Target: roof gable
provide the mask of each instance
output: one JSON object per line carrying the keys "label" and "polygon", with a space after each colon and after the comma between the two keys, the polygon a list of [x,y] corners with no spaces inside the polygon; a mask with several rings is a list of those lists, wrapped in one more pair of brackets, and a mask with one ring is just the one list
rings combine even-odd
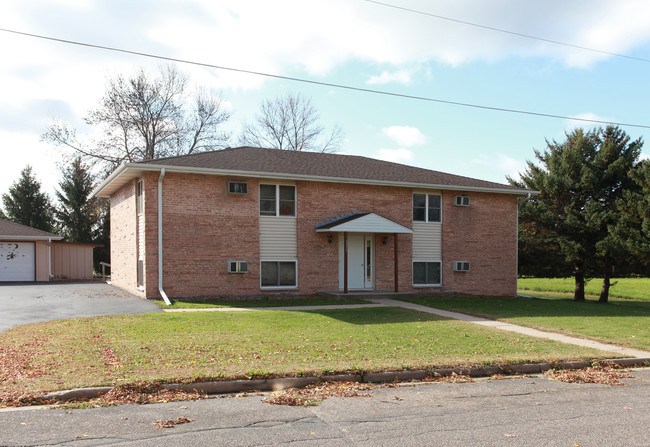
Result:
{"label": "roof gable", "polygon": [[369,233],[388,233],[413,234],[412,230],[395,222],[374,213],[352,213],[322,224],[316,226],[316,232],[336,232]]}

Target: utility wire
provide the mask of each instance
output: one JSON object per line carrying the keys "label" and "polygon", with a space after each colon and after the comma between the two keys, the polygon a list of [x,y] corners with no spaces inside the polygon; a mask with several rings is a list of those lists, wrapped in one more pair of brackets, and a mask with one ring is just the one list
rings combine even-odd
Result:
{"label": "utility wire", "polygon": [[435,18],[471,26],[521,37],[574,48],[589,51],[643,62],[650,63],[650,59],[643,58],[606,51],[555,40],[545,38],[526,34],[507,30],[480,24],[470,22],[439,15],[395,5],[373,0],[363,0],[363,1],[386,7],[405,11]]}
{"label": "utility wire", "polygon": [[57,38],[13,30],[0,28],[0,32],[4,32],[51,41],[90,48],[98,49],[132,55],[203,67],[261,76],[313,85],[323,86],[347,90],[415,100],[487,110],[543,117],[611,125],[624,127],[645,128],[650,129],[650,125],[614,122],[602,120],[591,119],[513,109],[489,106],[445,100],[435,98],[404,94],[345,85],[286,76],[211,64],[130,50]]}

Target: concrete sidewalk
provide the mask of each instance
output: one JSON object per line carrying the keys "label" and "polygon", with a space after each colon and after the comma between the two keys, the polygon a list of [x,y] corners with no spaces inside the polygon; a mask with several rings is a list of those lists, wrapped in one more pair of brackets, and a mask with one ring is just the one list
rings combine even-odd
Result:
{"label": "concrete sidewalk", "polygon": [[267,307],[245,308],[221,308],[189,309],[162,309],[166,312],[192,312],[197,311],[230,312],[270,310],[299,311],[339,309],[352,309],[380,307],[399,307],[458,320],[502,330],[554,341],[620,354],[628,357],[643,358],[650,358],[650,352],[603,343],[586,339],[533,329],[512,324],[445,310],[439,309],[417,304],[385,298],[369,299],[375,304],[348,304],[305,306]]}

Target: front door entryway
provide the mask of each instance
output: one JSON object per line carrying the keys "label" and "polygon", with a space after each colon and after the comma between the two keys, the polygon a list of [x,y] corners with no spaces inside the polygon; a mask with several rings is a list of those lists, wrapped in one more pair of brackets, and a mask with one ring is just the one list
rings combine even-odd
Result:
{"label": "front door entryway", "polygon": [[[370,289],[374,288],[374,236],[370,234],[366,235],[360,234],[348,234],[348,289]],[[339,240],[339,288],[344,290],[344,270],[345,260],[344,235],[340,233]]]}

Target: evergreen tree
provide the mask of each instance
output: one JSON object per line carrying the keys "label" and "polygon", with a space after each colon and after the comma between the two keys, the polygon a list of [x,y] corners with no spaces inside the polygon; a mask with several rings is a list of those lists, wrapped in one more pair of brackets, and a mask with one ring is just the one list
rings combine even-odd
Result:
{"label": "evergreen tree", "polygon": [[94,185],[94,179],[87,166],[83,164],[81,158],[77,157],[66,167],[62,169],[63,178],[59,184],[59,189],[55,192],[59,203],[55,211],[55,217],[61,234],[66,240],[76,242],[93,242],[93,232],[99,220],[96,200],[90,198]]}
{"label": "evergreen tree", "polygon": [[32,168],[28,165],[21,173],[20,178],[9,188],[9,192],[2,195],[2,198],[5,210],[4,214],[8,220],[37,229],[51,232],[53,229],[53,208],[49,198],[46,193],[41,192],[41,184],[36,179],[32,172]]}
{"label": "evergreen tree", "polygon": [[[512,184],[540,191],[540,194],[523,203],[520,208],[520,219],[527,232],[520,232],[525,237],[533,229],[533,233],[555,238],[566,261],[573,266],[575,281],[574,301],[584,301],[584,284],[588,268],[600,269],[604,277],[601,301],[608,301],[609,283],[616,257],[629,253],[623,238],[612,235],[610,230],[616,227],[621,215],[617,209],[624,197],[637,187],[630,175],[638,161],[642,144],[641,139],[631,142],[629,136],[617,127],[611,126],[586,132],[581,128],[566,134],[565,142],[547,142],[547,150],[543,153],[535,150],[535,155],[541,166],[528,161],[528,168],[521,176],[521,182],[509,179]],[[590,261],[599,264],[589,266]]]}
{"label": "evergreen tree", "polygon": [[650,160],[643,160],[630,173],[630,177],[635,183],[636,187],[625,192],[622,198],[617,201],[616,207],[620,215],[618,222],[609,228],[610,237],[614,238],[627,249],[635,261],[639,262],[644,268],[644,274],[650,277]]}
{"label": "evergreen tree", "polygon": [[635,193],[639,189],[637,183],[629,176],[638,163],[641,149],[643,144],[641,140],[632,141],[626,133],[617,127],[609,126],[604,129],[600,128],[592,132],[597,151],[591,161],[591,183],[587,185],[593,189],[585,210],[586,218],[597,235],[596,250],[596,255],[603,278],[603,283],[599,301],[604,302],[608,301],[610,283],[616,259],[628,257],[630,253],[626,245],[626,241],[610,230],[616,227],[621,218],[618,206],[626,195]]}

